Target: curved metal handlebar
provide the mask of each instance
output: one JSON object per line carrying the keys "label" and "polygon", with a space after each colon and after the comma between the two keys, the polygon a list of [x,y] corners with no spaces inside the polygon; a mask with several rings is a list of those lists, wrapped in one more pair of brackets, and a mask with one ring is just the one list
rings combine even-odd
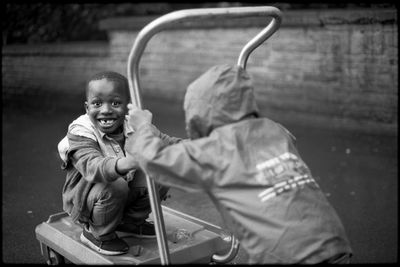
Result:
{"label": "curved metal handlebar", "polygon": [[279,28],[281,21],[281,13],[279,9],[269,6],[261,6],[259,7],[241,7],[219,8],[189,9],[172,12],[158,18],[153,21],[144,27],[138,34],[129,55],[128,62],[128,71],[127,71],[130,90],[132,101],[138,108],[142,108],[139,75],[139,62],[143,52],[148,42],[156,33],[161,31],[171,25],[178,22],[191,19],[209,18],[216,17],[239,17],[258,16],[262,15],[273,18],[263,30],[247,43],[240,53],[237,64],[245,69],[247,60],[252,51],[266,40]]}
{"label": "curved metal handlebar", "polygon": [[237,65],[241,66],[245,70],[248,58],[253,51],[260,45],[276,32],[276,31],[279,27],[281,23],[281,13],[278,8],[269,7],[269,11],[266,10],[264,14],[268,16],[272,16],[273,18],[266,28],[265,28],[252,39],[247,43],[241,51],[238,60]]}
{"label": "curved metal handlebar", "polygon": [[218,263],[227,263],[233,260],[236,256],[238,252],[240,244],[236,237],[232,234],[231,237],[232,238],[231,243],[231,247],[229,251],[224,255],[222,255],[214,254],[212,257],[212,261]]}
{"label": "curved metal handlebar", "polygon": [[[138,34],[129,55],[127,74],[131,99],[133,104],[142,109],[142,102],[139,75],[139,63],[143,52],[148,42],[152,36],[173,24],[184,20],[193,19],[199,19],[217,17],[238,17],[257,16],[264,15],[272,18],[268,26],[247,43],[240,53],[237,64],[243,68],[246,68],[247,60],[252,51],[266,40],[279,28],[281,21],[281,11],[275,7],[265,6],[259,7],[241,7],[219,8],[189,9],[172,12],[158,18],[150,23],[141,30]],[[146,175],[146,179],[149,193],[150,202],[154,218],[161,263],[164,264],[169,264],[169,256],[164,224],[160,202],[154,181]],[[213,255],[212,259],[216,262],[228,262],[236,256],[239,244],[236,238],[232,235],[232,245],[230,251],[225,255]]]}

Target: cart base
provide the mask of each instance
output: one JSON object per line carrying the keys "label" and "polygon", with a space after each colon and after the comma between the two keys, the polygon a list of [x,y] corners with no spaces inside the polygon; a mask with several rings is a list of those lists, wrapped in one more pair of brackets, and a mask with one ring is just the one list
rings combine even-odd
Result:
{"label": "cart base", "polygon": [[[36,235],[41,247],[41,251],[47,263],[51,265],[63,264],[66,259],[72,263],[81,264],[160,264],[161,262],[156,238],[152,239],[142,239],[117,232],[122,239],[129,244],[130,248],[127,254],[115,256],[109,256],[100,254],[81,243],[80,236],[82,230],[81,226],[73,222],[66,212],[62,212],[50,216],[47,222],[40,223],[35,229]],[[231,236],[225,232],[219,227],[206,222],[199,219],[164,206],[162,207],[165,225],[166,235],[169,251],[171,264],[196,263],[211,263],[213,254],[222,254],[229,250],[231,243]]]}

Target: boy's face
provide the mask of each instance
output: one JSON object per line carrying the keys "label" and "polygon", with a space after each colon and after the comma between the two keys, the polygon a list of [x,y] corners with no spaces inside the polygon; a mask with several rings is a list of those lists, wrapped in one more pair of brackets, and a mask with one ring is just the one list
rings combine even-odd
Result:
{"label": "boy's face", "polygon": [[122,132],[124,120],[128,110],[127,107],[129,96],[126,88],[124,88],[119,83],[105,79],[90,81],[88,85],[87,100],[85,103],[85,109],[95,127],[104,133],[109,134],[116,134]]}

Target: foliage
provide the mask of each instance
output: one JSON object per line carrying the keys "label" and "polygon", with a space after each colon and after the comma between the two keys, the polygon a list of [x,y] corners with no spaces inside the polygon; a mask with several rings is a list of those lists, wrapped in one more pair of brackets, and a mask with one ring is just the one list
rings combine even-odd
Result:
{"label": "foliage", "polygon": [[385,3],[370,3],[366,4],[360,3],[310,3],[302,4],[286,2],[279,3],[267,1],[259,2],[213,2],[185,3],[181,2],[131,3],[106,4],[90,3],[78,4],[80,3],[59,3],[55,4],[50,2],[36,3],[11,3],[3,4],[2,15],[2,19],[3,45],[15,43],[33,43],[54,42],[77,41],[100,40],[106,40],[107,36],[106,32],[99,30],[98,25],[100,20],[110,17],[123,16],[160,15],[176,10],[188,8],[215,7],[254,5],[274,5],[281,9],[316,8],[341,8],[364,7],[393,7],[393,5]]}
{"label": "foliage", "polygon": [[162,13],[169,10],[168,5],[164,4],[102,4],[88,3],[84,4],[70,3],[64,4],[42,3],[26,4],[22,3],[13,4],[9,3],[5,5],[2,24],[3,36],[3,44],[18,43],[32,43],[55,42],[73,41],[94,40],[105,40],[107,37],[105,32],[98,29],[98,22],[102,19],[115,16],[150,15],[156,13]]}

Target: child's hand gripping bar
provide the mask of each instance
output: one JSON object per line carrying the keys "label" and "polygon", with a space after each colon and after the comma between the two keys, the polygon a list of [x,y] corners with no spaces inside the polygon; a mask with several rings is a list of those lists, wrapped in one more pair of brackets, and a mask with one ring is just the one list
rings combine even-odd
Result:
{"label": "child's hand gripping bar", "polygon": [[[162,16],[145,26],[138,34],[129,55],[127,73],[131,99],[133,104],[139,108],[142,108],[142,103],[139,76],[139,62],[143,52],[149,40],[157,33],[165,29],[169,26],[175,23],[186,20],[212,18],[214,17],[219,18],[232,18],[254,16],[260,16],[273,17],[267,26],[244,46],[239,56],[237,64],[243,68],[246,68],[247,60],[252,51],[266,40],[279,28],[281,21],[281,14],[280,10],[274,7],[266,6],[260,6],[258,7],[240,7],[218,8],[189,9],[172,12]],[[153,180],[146,176],[148,186],[150,201],[154,218],[161,261],[162,264],[170,264],[169,256],[163,219],[161,212],[161,206],[158,200],[158,193],[155,189],[155,185]],[[237,240],[233,235],[231,248],[227,255],[213,255],[212,259],[217,262],[227,262],[231,260],[235,257],[238,250],[238,244]]]}

